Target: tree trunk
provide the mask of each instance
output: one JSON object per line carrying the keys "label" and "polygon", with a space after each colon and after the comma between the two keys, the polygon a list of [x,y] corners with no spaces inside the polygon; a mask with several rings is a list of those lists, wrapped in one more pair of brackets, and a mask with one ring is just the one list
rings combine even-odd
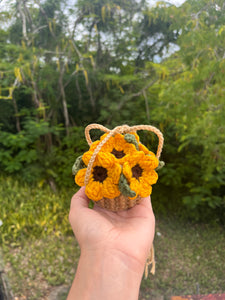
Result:
{"label": "tree trunk", "polygon": [[67,137],[69,134],[69,117],[67,105],[65,92],[63,82],[63,68],[62,71],[61,70],[59,80],[60,91],[62,98],[63,112],[65,123]]}
{"label": "tree trunk", "polygon": [[20,120],[18,114],[18,109],[16,101],[13,95],[12,94],[12,99],[15,113],[16,125],[17,131],[19,132],[21,131]]}

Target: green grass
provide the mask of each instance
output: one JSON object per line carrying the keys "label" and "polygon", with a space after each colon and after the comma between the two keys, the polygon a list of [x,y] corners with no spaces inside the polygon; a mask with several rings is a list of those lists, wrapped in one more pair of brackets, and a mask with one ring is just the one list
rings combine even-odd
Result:
{"label": "green grass", "polygon": [[1,209],[0,214],[0,218],[2,222],[0,239],[0,243],[9,244],[12,246],[18,246],[28,238],[33,237],[40,238],[48,236],[50,234],[59,235],[65,235],[71,232],[68,220],[68,214],[70,203],[70,199],[76,188],[71,188],[71,190],[61,191],[57,193],[52,192],[49,187],[33,187],[25,184],[21,185],[18,181],[14,181],[9,178],[0,178],[0,205]]}
{"label": "green grass", "polygon": [[[73,189],[54,194],[48,188],[32,187],[20,184],[8,178],[0,179],[0,219],[4,222],[0,229],[0,246],[3,250],[6,271],[15,295],[21,299],[45,299],[55,286],[71,286],[80,252],[69,225],[68,216],[71,195],[75,190]],[[196,294],[198,285],[201,294],[225,292],[224,275],[225,258],[224,254],[225,242],[224,228],[213,225],[188,223],[171,217],[165,218],[156,214],[156,234],[154,243],[156,255],[156,274],[142,281],[140,299],[149,299],[153,296],[162,295],[168,298],[171,295]]]}
{"label": "green grass", "polygon": [[[224,275],[225,255],[224,257],[225,241],[225,229],[217,226],[198,224],[190,224],[170,218],[166,219],[162,219],[158,217],[156,223],[155,249],[156,255],[156,273],[153,277],[151,274],[147,280],[142,282],[142,290],[144,294],[154,295],[154,293],[168,297],[172,295],[178,295],[197,294],[197,288],[201,294],[218,293],[225,292]],[[157,232],[161,234],[158,236]]]}
{"label": "green grass", "polygon": [[21,246],[14,248],[4,247],[4,258],[6,266],[6,270],[14,293],[19,299],[23,297],[30,300],[40,299],[44,299],[51,291],[53,287],[61,285],[70,285],[75,273],[75,267],[79,257],[79,248],[73,237],[58,237],[51,235],[40,240],[34,239],[29,239],[23,242]]}

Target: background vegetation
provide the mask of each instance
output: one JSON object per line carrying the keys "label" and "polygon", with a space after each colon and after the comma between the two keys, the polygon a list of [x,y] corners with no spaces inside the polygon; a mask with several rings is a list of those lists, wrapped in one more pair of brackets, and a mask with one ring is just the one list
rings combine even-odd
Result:
{"label": "background vegetation", "polygon": [[[0,193],[0,202],[4,203],[3,212],[4,222],[1,227],[0,244],[4,254],[5,272],[9,278],[15,296],[19,300],[47,300],[56,299],[56,295],[49,299],[48,296],[57,291],[62,291],[62,297],[57,300],[65,300],[72,282],[80,253],[80,249],[74,237],[68,221],[68,213],[70,204],[69,200],[74,191],[70,188],[53,194],[48,185],[40,189],[8,178],[1,178]],[[224,278],[224,249],[225,241],[224,228],[218,225],[193,223],[175,218],[169,214],[163,217],[156,210],[156,232],[154,242],[156,261],[156,275],[149,275],[147,280],[143,279],[139,299],[144,300],[169,299],[173,295],[221,293],[225,293]]]}
{"label": "background vegetation", "polygon": [[[8,9],[1,8],[1,20],[0,74],[1,78],[0,111],[0,165],[2,174],[18,175],[22,180],[39,185],[50,184],[53,189],[72,185],[71,167],[76,157],[87,148],[83,131],[84,127],[91,122],[98,122],[110,127],[120,124],[152,124],[159,127],[165,135],[165,145],[163,156],[166,166],[160,175],[160,182],[154,193],[155,201],[160,208],[184,211],[184,208],[188,210],[188,215],[195,218],[209,217],[213,211],[215,220],[224,220],[225,165],[224,161],[225,147],[224,107],[225,53],[224,45],[225,31],[225,9],[223,0],[210,1],[206,0],[196,1],[190,0],[178,7],[159,1],[155,7],[149,7],[146,1],[78,0],[73,4],[63,0],[29,1],[18,0],[14,3],[6,2]],[[152,136],[143,134],[143,142],[154,149],[157,142]]]}
{"label": "background vegetation", "polygon": [[[152,199],[155,212],[161,216],[178,216],[187,221],[208,223],[212,226],[224,224],[225,216],[225,66],[225,5],[223,0],[188,0],[179,7],[160,1],[153,7],[145,0],[79,0],[75,1],[57,0],[5,0],[0,5],[0,173],[1,177],[0,214],[0,242],[5,250],[6,260],[10,262],[12,275],[20,258],[18,248],[27,251],[31,242],[33,249],[40,247],[32,240],[41,237],[48,247],[51,239],[52,249],[60,245],[53,243],[54,237],[67,244],[71,234],[67,219],[70,197],[76,189],[70,169],[76,158],[88,148],[84,135],[84,127],[90,123],[100,123],[110,128],[126,123],[130,125],[149,124],[156,126],[164,133],[165,141],[162,157],[166,164],[159,174],[159,181],[153,189]],[[58,274],[65,273],[63,254],[55,263],[50,256],[45,269],[40,252],[34,269],[42,274],[49,284],[60,284],[70,279],[58,277],[49,266],[61,262]],[[216,263],[217,274],[208,272],[214,278],[215,290],[223,290],[219,265],[223,258],[218,247]],[[142,142],[155,152],[158,140],[150,133],[140,133]],[[173,289],[163,273],[153,284],[156,289],[165,283],[164,291]],[[177,286],[171,293],[179,290],[180,282],[193,282],[208,280],[189,276],[191,271],[187,267],[186,280],[182,276]],[[172,252],[162,254],[174,258],[178,253],[172,245]],[[181,233],[177,232],[174,238],[182,242]],[[216,255],[213,251],[203,252],[201,255]],[[201,241],[201,250],[210,240]],[[20,278],[33,275],[21,273]],[[94,139],[100,132],[93,132]],[[186,263],[193,267],[193,260]],[[187,292],[186,285],[180,291]],[[210,249],[217,245],[214,240]],[[208,268],[202,265],[203,272]],[[167,231],[169,239],[173,236]],[[26,262],[30,269],[29,258]],[[221,236],[221,229],[216,233]],[[163,261],[163,256],[158,260]]]}

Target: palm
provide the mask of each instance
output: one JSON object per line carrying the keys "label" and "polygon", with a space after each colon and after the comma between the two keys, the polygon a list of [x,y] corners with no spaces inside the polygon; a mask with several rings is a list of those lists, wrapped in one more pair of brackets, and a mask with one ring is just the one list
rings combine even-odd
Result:
{"label": "palm", "polygon": [[73,229],[81,248],[83,247],[90,250],[111,249],[118,251],[135,258],[145,261],[153,239],[154,233],[154,219],[149,198],[144,198],[140,205],[137,205],[131,209],[115,213],[106,210],[96,206],[92,210],[87,207],[88,200],[84,193],[84,189],[82,187],[75,197],[76,199],[72,201],[70,218]]}

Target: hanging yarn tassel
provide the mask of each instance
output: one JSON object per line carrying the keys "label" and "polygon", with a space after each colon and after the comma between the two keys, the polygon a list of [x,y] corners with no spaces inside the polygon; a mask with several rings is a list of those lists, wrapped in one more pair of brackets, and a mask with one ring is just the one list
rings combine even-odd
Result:
{"label": "hanging yarn tassel", "polygon": [[152,244],[152,247],[151,247],[149,255],[146,262],[145,269],[145,279],[147,279],[148,275],[148,269],[150,265],[152,265],[150,273],[154,275],[155,273],[155,258],[154,251],[154,247]]}

